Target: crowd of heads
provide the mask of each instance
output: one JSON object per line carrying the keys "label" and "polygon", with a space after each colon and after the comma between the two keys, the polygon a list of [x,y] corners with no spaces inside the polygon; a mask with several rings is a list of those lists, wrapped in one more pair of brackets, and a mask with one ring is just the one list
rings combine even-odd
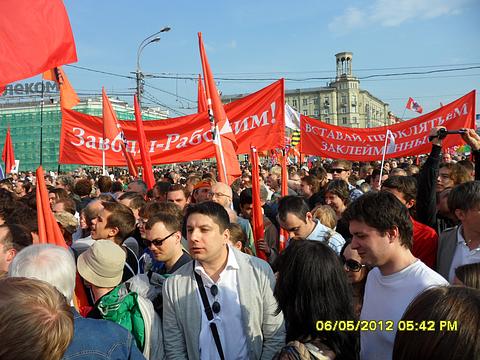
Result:
{"label": "crowd of heads", "polygon": [[[324,331],[317,328],[317,321],[354,321],[359,319],[364,299],[369,272],[376,268],[386,275],[413,250],[420,170],[426,158],[388,159],[381,168],[380,162],[360,163],[343,160],[309,160],[308,166],[291,165],[288,169],[288,195],[281,194],[281,166],[269,164],[253,169],[246,163],[242,165],[242,175],[231,185],[216,181],[213,167],[203,164],[157,169],[155,186],[150,190],[142,180],[132,179],[120,173],[111,176],[85,171],[46,177],[51,209],[71,251],[52,245],[31,245],[39,241],[34,176],[26,172],[0,182],[0,271],[10,276],[0,284],[0,336],[7,341],[15,341],[34,354],[49,353],[48,358],[61,358],[73,336],[73,320],[69,305],[73,300],[77,272],[92,292],[95,302],[124,282],[128,266],[133,275],[164,263],[168,272],[184,254],[206,266],[215,266],[231,248],[252,256],[260,252],[252,238],[254,196],[251,173],[258,170],[260,177],[258,191],[264,219],[278,231],[284,230],[288,235],[288,246],[279,242],[269,245],[274,255],[267,259],[277,275],[273,293],[278,305],[277,314],[282,313],[286,320],[286,342],[320,340],[340,359],[356,359],[359,351],[358,332]],[[473,359],[479,352],[480,262],[458,266],[454,272],[456,286],[429,288],[411,302],[401,319],[411,321],[460,321],[459,333],[443,332],[441,339],[426,332],[398,332],[393,349],[393,359],[432,358],[457,352]],[[479,235],[480,181],[474,181],[474,166],[469,160],[453,159],[445,153],[435,183],[438,214]],[[346,239],[337,250],[327,242],[309,238],[318,227],[321,223],[330,234]],[[3,324],[21,321],[24,314],[18,308],[36,308],[36,315],[16,331],[7,331]],[[139,269],[132,268],[129,263],[132,252]],[[0,358],[9,359],[0,348]],[[11,306],[17,311],[4,311]],[[75,245],[87,244],[84,249]]]}

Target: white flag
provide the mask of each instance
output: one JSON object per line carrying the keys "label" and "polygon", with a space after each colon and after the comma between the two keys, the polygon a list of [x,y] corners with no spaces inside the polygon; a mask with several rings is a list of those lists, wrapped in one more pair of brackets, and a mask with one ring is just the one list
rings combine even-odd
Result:
{"label": "white flag", "polygon": [[288,128],[295,130],[300,130],[300,118],[299,113],[288,104],[286,102],[285,107],[285,126]]}
{"label": "white flag", "polygon": [[395,138],[393,133],[388,129],[387,130],[386,135],[388,143],[386,149],[386,154],[390,154],[395,152]]}

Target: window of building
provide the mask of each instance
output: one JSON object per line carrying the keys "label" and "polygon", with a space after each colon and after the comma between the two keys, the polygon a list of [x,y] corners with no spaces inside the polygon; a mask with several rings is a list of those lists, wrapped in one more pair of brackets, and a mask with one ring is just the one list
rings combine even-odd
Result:
{"label": "window of building", "polygon": [[347,118],[346,117],[342,117],[342,124],[347,124]]}
{"label": "window of building", "polygon": [[303,115],[307,116],[308,114],[308,110],[303,110]]}
{"label": "window of building", "polygon": [[344,107],[343,106],[340,110],[340,111],[342,114],[346,114],[347,113],[347,109]]}
{"label": "window of building", "polygon": [[346,95],[342,95],[341,100],[342,104],[346,104],[347,102],[347,96]]}
{"label": "window of building", "polygon": [[314,116],[319,116],[319,111],[320,110],[316,109],[314,111]]}
{"label": "window of building", "polygon": [[292,106],[296,108],[297,106],[297,101],[298,100],[294,99],[292,101]]}
{"label": "window of building", "polygon": [[313,103],[315,104],[313,105],[318,105],[319,103],[319,99],[318,98],[314,98]]}
{"label": "window of building", "polygon": [[330,123],[330,118],[327,117],[326,119],[325,117],[325,121],[328,123]]}
{"label": "window of building", "polygon": [[304,98],[303,101],[303,106],[307,106],[308,104],[308,99]]}
{"label": "window of building", "polygon": [[352,121],[353,123],[357,123],[357,117],[352,117]]}
{"label": "window of building", "polygon": [[356,106],[357,101],[357,97],[356,95],[352,95],[352,106]]}

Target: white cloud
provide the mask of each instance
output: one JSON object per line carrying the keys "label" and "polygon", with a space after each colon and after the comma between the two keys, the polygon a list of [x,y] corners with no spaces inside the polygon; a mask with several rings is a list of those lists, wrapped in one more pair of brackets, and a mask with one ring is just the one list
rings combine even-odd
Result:
{"label": "white cloud", "polygon": [[461,13],[462,9],[466,4],[476,0],[376,0],[373,4],[367,7],[363,10],[353,7],[348,7],[343,14],[334,18],[328,26],[329,30],[340,35],[345,34],[369,24],[378,24],[382,26],[389,27],[398,26],[407,21],[418,19],[431,19],[446,15],[457,15]]}
{"label": "white cloud", "polygon": [[354,7],[350,7],[346,9],[344,14],[336,17],[330,22],[328,26],[329,30],[335,33],[339,34],[343,34],[347,33],[356,28],[364,26],[366,18],[366,14],[361,10]]}

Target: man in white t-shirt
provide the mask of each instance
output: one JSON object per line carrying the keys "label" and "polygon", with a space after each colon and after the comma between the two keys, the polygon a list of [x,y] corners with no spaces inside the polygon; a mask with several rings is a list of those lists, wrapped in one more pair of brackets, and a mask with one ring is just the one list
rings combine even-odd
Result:
{"label": "man in white t-shirt", "polygon": [[[410,250],[413,242],[413,226],[407,209],[393,194],[386,192],[377,192],[364,195],[351,204],[343,214],[343,218],[349,222],[349,228],[352,235],[352,249],[357,250],[364,264],[375,268],[369,272],[366,284],[363,306],[360,318],[365,321],[369,321],[369,331],[362,331],[360,335],[361,339],[360,359],[391,359],[394,341],[398,323],[407,307],[415,297],[429,287],[439,285],[449,285],[445,279],[413,256]],[[370,331],[375,324],[377,330]]]}

